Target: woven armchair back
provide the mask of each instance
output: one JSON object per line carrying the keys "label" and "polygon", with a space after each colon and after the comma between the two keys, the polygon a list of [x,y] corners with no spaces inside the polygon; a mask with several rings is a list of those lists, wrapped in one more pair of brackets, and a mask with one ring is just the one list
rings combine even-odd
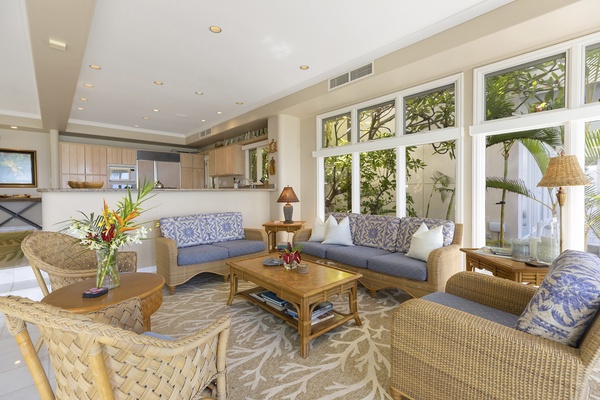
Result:
{"label": "woven armchair back", "polygon": [[[43,231],[37,231],[25,238],[20,246],[33,270],[44,295],[48,295],[49,291],[41,275],[40,270],[46,272],[49,276],[51,288],[55,290],[79,281],[95,277],[97,272],[97,261],[95,252],[81,245],[79,239],[70,236],[59,232]],[[117,262],[120,272],[135,272],[137,268],[137,252],[126,251],[118,253]]]}
{"label": "woven armchair back", "polygon": [[0,297],[0,311],[7,315],[6,322],[11,334],[15,335],[43,400],[55,398],[37,354],[33,349],[27,330],[27,323],[36,324],[48,349],[56,381],[56,399],[147,399],[170,398],[192,399],[216,381],[215,397],[224,400],[226,393],[225,354],[230,325],[230,315],[224,315],[209,326],[181,339],[171,340],[138,334],[142,329],[142,311],[139,299],[131,299],[104,310],[86,315],[74,314],[49,305],[14,296]]}

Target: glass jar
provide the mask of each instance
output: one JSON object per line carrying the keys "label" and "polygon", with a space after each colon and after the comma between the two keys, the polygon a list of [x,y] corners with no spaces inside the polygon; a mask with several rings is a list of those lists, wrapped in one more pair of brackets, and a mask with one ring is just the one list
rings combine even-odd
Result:
{"label": "glass jar", "polygon": [[537,260],[549,264],[553,262],[559,255],[559,233],[557,219],[554,219],[543,227],[541,234],[540,241],[537,245]]}
{"label": "glass jar", "polygon": [[513,260],[518,261],[529,261],[530,257],[530,241],[527,239],[520,239],[514,238],[516,239],[512,239],[512,245],[511,256]]}

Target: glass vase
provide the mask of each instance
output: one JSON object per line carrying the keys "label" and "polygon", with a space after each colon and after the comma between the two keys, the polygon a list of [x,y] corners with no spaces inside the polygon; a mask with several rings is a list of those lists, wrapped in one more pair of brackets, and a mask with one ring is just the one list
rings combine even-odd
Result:
{"label": "glass vase", "polygon": [[106,249],[102,249],[96,250],[98,265],[96,281],[96,287],[100,288],[105,287],[109,289],[115,288],[120,285],[120,276],[116,261],[117,259],[118,249],[113,249],[110,248]]}
{"label": "glass vase", "polygon": [[550,222],[543,228],[540,240],[537,244],[537,260],[549,264],[553,262],[559,255],[559,235],[558,224],[556,220]]}
{"label": "glass vase", "polygon": [[287,270],[292,270],[296,268],[297,266],[297,261],[295,260],[293,260],[289,263],[283,262],[284,268]]}

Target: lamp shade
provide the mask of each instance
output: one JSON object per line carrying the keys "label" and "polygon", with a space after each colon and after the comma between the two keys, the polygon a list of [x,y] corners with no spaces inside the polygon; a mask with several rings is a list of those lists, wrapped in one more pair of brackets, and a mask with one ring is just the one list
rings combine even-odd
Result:
{"label": "lamp shade", "polygon": [[277,201],[279,203],[290,203],[299,202],[299,201],[292,187],[288,186],[286,186],[282,191]]}
{"label": "lamp shade", "polygon": [[591,183],[589,179],[582,170],[575,155],[567,155],[562,154],[558,156],[551,158],[545,173],[541,180],[537,185],[539,187],[551,187],[574,186],[581,186],[588,185]]}

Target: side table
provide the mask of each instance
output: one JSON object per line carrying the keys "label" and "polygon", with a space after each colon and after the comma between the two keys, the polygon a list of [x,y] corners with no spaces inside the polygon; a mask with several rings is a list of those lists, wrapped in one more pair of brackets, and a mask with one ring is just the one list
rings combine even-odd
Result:
{"label": "side table", "polygon": [[306,221],[295,221],[291,223],[285,223],[282,221],[271,221],[263,224],[268,237],[269,247],[271,252],[277,251],[277,232],[294,232],[303,228]]}
{"label": "side table", "polygon": [[144,320],[144,328],[147,332],[151,330],[150,316],[159,308],[162,303],[162,289],[165,282],[163,277],[157,274],[149,273],[121,273],[121,283],[119,287],[110,290],[107,294],[94,298],[82,298],[82,292],[96,286],[96,278],[80,281],[53,291],[42,299],[41,302],[53,305],[75,313],[86,313],[95,311],[120,302],[133,297],[139,297],[141,301]]}
{"label": "side table", "polygon": [[466,254],[466,271],[473,271],[475,268],[488,270],[495,276],[523,283],[531,284],[539,286],[544,278],[548,271],[549,267],[532,267],[527,265],[523,262],[515,261],[510,258],[483,253],[482,249],[470,248],[461,248],[460,250]]}

